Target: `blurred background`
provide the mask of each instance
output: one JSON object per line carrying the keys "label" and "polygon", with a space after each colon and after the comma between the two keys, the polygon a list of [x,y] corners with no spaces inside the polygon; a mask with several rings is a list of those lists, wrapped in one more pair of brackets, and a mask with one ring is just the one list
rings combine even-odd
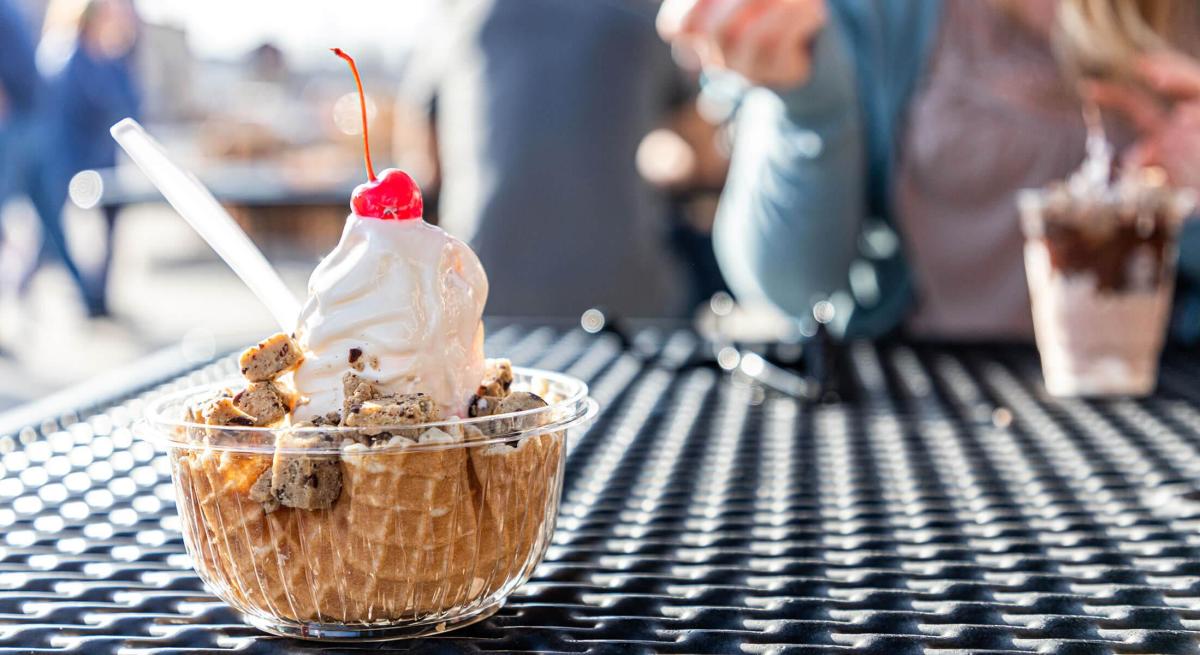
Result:
{"label": "blurred background", "polygon": [[223,201],[299,294],[317,260],[337,242],[353,187],[364,180],[357,95],[346,65],[327,51],[335,45],[353,53],[364,76],[375,167],[399,166],[416,177],[426,193],[427,218],[472,243],[490,274],[492,315],[554,317],[575,321],[587,307],[603,306],[619,316],[684,317],[723,289],[708,236],[727,165],[727,137],[720,126],[731,109],[720,97],[698,97],[698,81],[672,62],[670,50],[654,32],[657,2],[609,0],[565,3],[548,0],[502,3],[407,0],[401,3],[262,0],[0,0],[0,411],[168,348],[198,361],[272,331],[270,316],[113,145],[107,127],[125,116],[135,116]]}

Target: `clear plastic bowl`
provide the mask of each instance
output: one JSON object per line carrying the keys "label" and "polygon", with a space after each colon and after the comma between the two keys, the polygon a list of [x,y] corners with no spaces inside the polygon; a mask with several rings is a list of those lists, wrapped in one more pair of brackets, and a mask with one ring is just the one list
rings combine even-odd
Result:
{"label": "clear plastic bowl", "polygon": [[[540,562],[551,539],[559,504],[568,433],[586,425],[599,410],[582,381],[558,373],[516,368],[513,391],[534,391],[549,403],[548,407],[497,416],[370,429],[343,427],[269,428],[207,426],[183,420],[186,408],[212,392],[244,381],[195,388],[156,399],[148,408],[143,433],[168,451],[185,544],[199,576],[218,597],[245,614],[251,625],[288,637],[341,640],[381,640],[434,634],[473,623],[494,613]],[[341,492],[327,509],[308,510],[282,506],[271,509],[251,498],[251,489],[263,472],[288,459],[340,479]],[[277,437],[322,436],[321,446],[306,448],[276,447]]]}

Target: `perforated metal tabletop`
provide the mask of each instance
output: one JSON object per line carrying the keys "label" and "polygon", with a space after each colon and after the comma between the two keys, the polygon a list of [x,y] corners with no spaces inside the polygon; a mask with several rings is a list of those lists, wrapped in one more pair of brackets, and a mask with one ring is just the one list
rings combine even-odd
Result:
{"label": "perforated metal tabletop", "polygon": [[[439,639],[341,647],[337,650],[410,649],[420,652],[905,653],[1191,653],[1200,650],[1200,502],[1192,484],[1200,478],[1200,356],[1169,352],[1158,396],[1146,400],[1054,401],[1045,398],[1032,349],[854,344],[845,352],[853,394],[843,403],[812,404],[731,378],[706,362],[707,348],[692,332],[650,328],[639,331],[628,349],[615,337],[554,328],[511,325],[492,333],[488,351],[526,365],[562,370],[588,380],[604,412],[569,453],[562,509],[553,545],[533,578],[494,618]],[[105,653],[227,651],[250,653],[323,650],[321,645],[261,635],[204,589],[185,556],[166,463],[150,444],[136,441],[128,428],[153,385],[0,438],[0,650]],[[222,359],[167,384],[170,388],[205,381],[232,370]]]}

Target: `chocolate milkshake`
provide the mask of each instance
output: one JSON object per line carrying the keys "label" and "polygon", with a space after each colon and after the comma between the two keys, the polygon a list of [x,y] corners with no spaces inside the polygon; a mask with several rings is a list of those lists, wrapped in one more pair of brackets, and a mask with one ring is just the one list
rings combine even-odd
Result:
{"label": "chocolate milkshake", "polygon": [[1026,236],[1025,259],[1036,335],[1047,391],[1055,396],[1143,396],[1152,392],[1156,384],[1159,355],[1164,341],[1174,285],[1177,238],[1182,221],[1194,205],[1193,194],[1170,188],[1161,169],[1144,169],[1110,183],[1104,158],[1090,157],[1083,170],[1068,181],[1044,189],[1023,191],[1018,198],[1023,230]]}

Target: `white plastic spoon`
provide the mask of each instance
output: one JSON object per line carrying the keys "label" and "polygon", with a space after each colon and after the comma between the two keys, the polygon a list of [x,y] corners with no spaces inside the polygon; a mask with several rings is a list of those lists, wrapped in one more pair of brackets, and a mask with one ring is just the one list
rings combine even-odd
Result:
{"label": "white plastic spoon", "polygon": [[294,330],[300,307],[298,301],[260,251],[202,183],[171,160],[162,145],[147,133],[137,121],[127,117],[109,129],[113,137],[174,208],[232,269],[266,307],[282,330],[289,333]]}

